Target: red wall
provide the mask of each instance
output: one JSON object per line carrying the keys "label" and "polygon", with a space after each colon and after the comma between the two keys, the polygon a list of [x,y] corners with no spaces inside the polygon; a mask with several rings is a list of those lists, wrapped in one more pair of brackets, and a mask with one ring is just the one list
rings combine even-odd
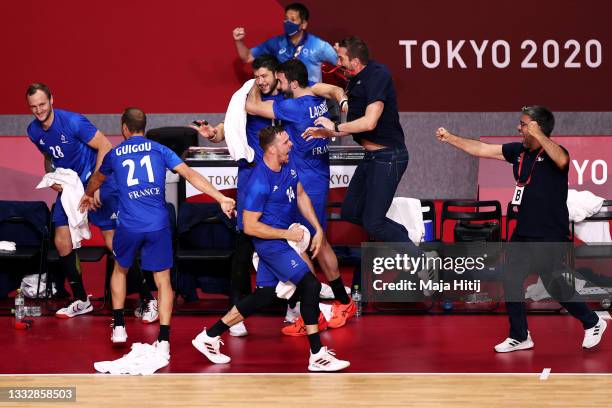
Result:
{"label": "red wall", "polygon": [[[379,0],[371,1],[329,2],[314,0],[305,2],[311,9],[310,29],[332,42],[350,34],[360,35],[369,43],[374,57],[390,66],[397,86],[401,111],[515,111],[526,103],[546,104],[554,111],[609,111],[612,106],[612,67],[612,32],[609,28],[612,3],[540,0],[527,5],[515,1],[447,0],[428,2]],[[171,2],[137,0],[92,2],[69,0],[50,2],[23,0],[4,4],[0,36],[3,40],[0,82],[0,114],[27,113],[23,98],[24,88],[32,81],[46,81],[55,92],[57,106],[85,113],[116,113],[128,105],[138,105],[149,113],[223,112],[230,95],[248,73],[248,68],[237,61],[231,30],[239,24],[247,28],[247,44],[251,46],[282,31],[283,1],[207,1],[183,0]],[[435,41],[441,48],[440,65],[435,68],[424,67],[420,46],[427,40]],[[510,51],[509,66],[502,68],[493,66],[491,46],[495,40],[506,41]],[[457,44],[461,40],[467,41],[460,52],[467,68],[447,67],[447,41]],[[592,39],[602,45],[601,63],[596,67],[587,67],[585,45]],[[543,65],[543,45],[550,39],[549,58],[556,43],[560,47],[558,67],[550,68]],[[538,63],[538,68],[520,68],[531,48],[520,49],[524,40],[533,40],[538,48],[531,61]],[[563,49],[568,40],[576,40],[580,50],[573,62],[581,62],[581,68],[565,68],[573,48]],[[478,69],[470,40],[479,44],[488,39],[483,56],[483,67]],[[412,67],[406,68],[405,46],[400,45],[399,40],[416,40],[417,44],[412,50]],[[428,58],[433,58],[433,50],[430,46]]]}

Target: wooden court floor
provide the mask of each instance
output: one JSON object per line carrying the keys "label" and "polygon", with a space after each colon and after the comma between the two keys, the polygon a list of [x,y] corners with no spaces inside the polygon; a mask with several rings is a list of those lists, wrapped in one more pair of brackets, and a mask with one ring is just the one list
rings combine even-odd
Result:
{"label": "wooden court floor", "polygon": [[546,380],[535,374],[489,374],[485,375],[437,374],[415,375],[405,374],[333,374],[277,375],[273,374],[257,375],[247,374],[225,375],[162,374],[144,377],[89,375],[51,376],[0,376],[0,387],[69,387],[76,387],[77,402],[49,403],[0,403],[0,407],[102,407],[106,408],[129,407],[290,407],[384,407],[388,406],[409,407],[540,407],[603,407],[612,405],[612,375],[577,375],[551,374]]}

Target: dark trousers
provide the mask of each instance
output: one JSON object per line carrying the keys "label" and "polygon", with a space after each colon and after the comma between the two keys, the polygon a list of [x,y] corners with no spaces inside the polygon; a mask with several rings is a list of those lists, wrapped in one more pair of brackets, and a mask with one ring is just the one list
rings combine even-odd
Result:
{"label": "dark trousers", "polygon": [[[525,237],[513,233],[507,254],[504,281],[504,289],[506,301],[506,307],[509,318],[510,328],[509,337],[522,342],[527,339],[528,326],[524,301],[517,301],[524,298],[523,282],[530,272],[537,273],[541,278],[548,293],[556,300],[574,317],[580,321],[585,329],[593,328],[597,323],[598,317],[584,302],[572,301],[577,295],[574,288],[568,283],[561,273],[569,271],[563,262],[566,257],[566,248],[562,243],[554,244],[552,239],[545,239]],[[537,243],[548,243],[538,245]]]}
{"label": "dark trousers", "polygon": [[349,185],[342,207],[342,217],[348,221],[363,226],[370,236],[380,242],[402,242],[409,243],[409,252],[414,256],[420,254],[416,246],[412,243],[404,226],[386,217],[387,212],[393,200],[398,185],[407,167],[409,158],[407,148],[386,148],[374,151],[366,151],[364,158],[357,167]]}
{"label": "dark trousers", "polygon": [[250,273],[252,266],[252,258],[254,251],[252,237],[245,234],[240,230],[236,236],[236,240],[235,251],[231,263],[230,283],[231,287],[230,302],[230,307],[237,304],[240,299],[251,294],[251,277]]}

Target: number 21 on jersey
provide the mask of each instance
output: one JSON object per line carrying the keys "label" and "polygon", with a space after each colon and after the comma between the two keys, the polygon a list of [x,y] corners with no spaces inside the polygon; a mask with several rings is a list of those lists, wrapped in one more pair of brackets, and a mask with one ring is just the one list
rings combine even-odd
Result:
{"label": "number 21 on jersey", "polygon": [[[139,184],[139,179],[134,177],[135,167],[136,167],[134,161],[130,159],[127,159],[122,162],[122,167],[128,167],[127,185],[131,187]],[[150,156],[146,154],[140,161],[140,166],[146,168],[148,180],[151,184],[155,181]]]}

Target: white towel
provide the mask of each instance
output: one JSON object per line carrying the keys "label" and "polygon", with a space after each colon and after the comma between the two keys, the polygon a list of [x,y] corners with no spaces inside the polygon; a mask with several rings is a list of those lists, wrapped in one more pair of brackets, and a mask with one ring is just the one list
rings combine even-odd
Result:
{"label": "white towel", "polygon": [[161,368],[169,364],[170,356],[156,349],[154,345],[139,343],[134,343],[131,347],[131,352],[116,360],[95,362],[93,367],[100,373],[120,374],[141,375],[151,375]]}
{"label": "white towel", "polygon": [[390,219],[404,226],[407,230],[411,241],[417,244],[423,241],[425,234],[425,228],[423,222],[423,218],[421,204],[420,200],[412,198],[400,197],[395,197],[386,215]]}
{"label": "white towel", "polygon": [[254,151],[248,144],[246,133],[246,127],[247,115],[245,107],[247,96],[255,81],[252,79],[246,82],[239,90],[234,93],[229,103],[224,120],[224,126],[225,140],[231,157],[236,161],[241,159],[245,159],[249,162],[253,161],[255,155]]}
{"label": "white towel", "polygon": [[603,198],[599,197],[588,191],[579,191],[571,189],[568,192],[567,203],[570,221],[579,222],[583,221],[584,219],[593,215],[600,211],[604,200]]}
{"label": "white towel", "polygon": [[16,243],[11,241],[0,241],[0,250],[6,251],[9,252],[15,252],[16,250]]}
{"label": "white towel", "polygon": [[61,204],[67,216],[68,220],[73,249],[81,248],[81,240],[91,238],[88,222],[87,212],[81,213],[78,208],[79,203],[84,193],[83,185],[77,173],[71,169],[57,168],[55,172],[46,174],[41,181],[36,187],[38,189],[52,186],[54,184],[62,185]]}

